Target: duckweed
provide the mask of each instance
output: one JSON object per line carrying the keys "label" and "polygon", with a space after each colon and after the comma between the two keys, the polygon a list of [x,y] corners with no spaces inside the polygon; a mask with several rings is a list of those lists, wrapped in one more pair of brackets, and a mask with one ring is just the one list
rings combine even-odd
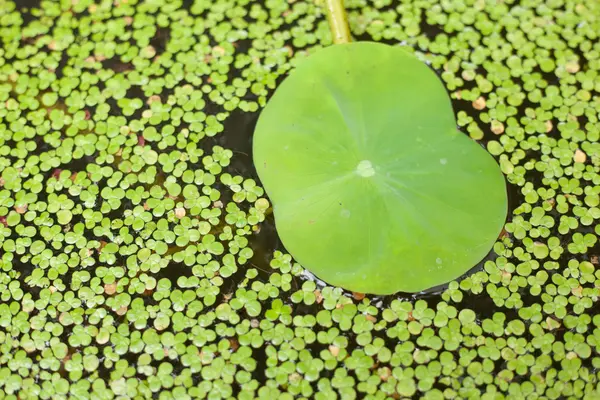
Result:
{"label": "duckweed", "polygon": [[250,126],[278,83],[304,56],[332,43],[320,6],[311,1],[198,0],[0,1],[0,398],[255,398],[376,399],[417,397],[429,399],[480,398],[597,398],[600,379],[599,257],[600,133],[600,9],[598,3],[580,0],[346,1],[353,37],[404,46],[428,63],[442,79],[451,95],[459,127],[496,157],[511,187],[511,213],[489,257],[463,278],[425,293],[376,297],[346,292],[318,281],[272,241],[272,209],[248,161]]}

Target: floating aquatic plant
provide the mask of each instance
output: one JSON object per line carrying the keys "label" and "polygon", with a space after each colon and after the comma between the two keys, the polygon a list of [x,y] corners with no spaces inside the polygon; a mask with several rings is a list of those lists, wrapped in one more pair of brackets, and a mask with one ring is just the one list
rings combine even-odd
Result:
{"label": "floating aquatic plant", "polygon": [[321,7],[311,1],[186,1],[141,0],[0,1],[0,398],[314,398],[319,400],[366,398],[598,398],[600,338],[597,305],[600,295],[600,246],[587,235],[598,237],[599,156],[598,95],[600,11],[596,2],[574,0],[530,1],[346,1],[352,35],[358,40],[402,44],[432,66],[450,93],[458,125],[497,158],[511,190],[509,220],[486,261],[466,277],[451,281],[437,292],[411,295],[371,296],[323,284],[275,244],[269,203],[247,162],[252,123],[282,77],[333,41]]}

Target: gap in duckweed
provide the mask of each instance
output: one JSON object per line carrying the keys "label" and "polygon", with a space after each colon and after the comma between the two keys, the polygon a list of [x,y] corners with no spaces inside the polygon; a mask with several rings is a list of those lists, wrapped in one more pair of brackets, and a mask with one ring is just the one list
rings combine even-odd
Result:
{"label": "gap in duckweed", "polygon": [[35,18],[31,13],[31,9],[38,9],[42,0],[23,0],[21,1],[15,2],[16,7],[21,11],[21,15],[24,19],[24,22],[29,22]]}

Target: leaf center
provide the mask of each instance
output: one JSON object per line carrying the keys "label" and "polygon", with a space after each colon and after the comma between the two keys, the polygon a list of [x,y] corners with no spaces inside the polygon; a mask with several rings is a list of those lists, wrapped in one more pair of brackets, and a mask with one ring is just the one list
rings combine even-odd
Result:
{"label": "leaf center", "polygon": [[372,164],[369,160],[364,160],[360,161],[356,169],[357,174],[363,177],[370,177],[374,175],[375,171]]}

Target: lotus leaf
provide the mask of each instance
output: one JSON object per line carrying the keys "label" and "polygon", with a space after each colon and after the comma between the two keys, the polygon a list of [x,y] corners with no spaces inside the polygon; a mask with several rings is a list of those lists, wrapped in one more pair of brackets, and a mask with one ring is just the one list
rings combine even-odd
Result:
{"label": "lotus leaf", "polygon": [[505,221],[507,210],[507,196],[504,178],[496,161],[480,145],[458,130],[449,97],[437,76],[424,63],[400,47],[368,42],[356,42],[323,48],[301,62],[280,85],[259,117],[253,143],[254,161],[260,178],[272,202],[278,233],[285,247],[300,263],[327,283],[357,292],[383,294],[421,291],[459,277],[480,261],[491,249]]}

